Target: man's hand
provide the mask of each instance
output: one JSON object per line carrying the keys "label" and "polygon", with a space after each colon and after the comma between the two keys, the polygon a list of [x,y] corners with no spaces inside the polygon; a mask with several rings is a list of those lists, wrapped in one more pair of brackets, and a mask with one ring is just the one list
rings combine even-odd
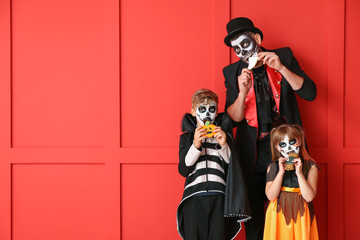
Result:
{"label": "man's hand", "polygon": [[243,96],[244,97],[246,97],[252,85],[251,78],[251,71],[248,69],[243,67],[242,72],[240,76],[238,76],[238,78],[239,94]]}
{"label": "man's hand", "polygon": [[206,138],[206,129],[204,129],[201,125],[200,127],[196,128],[194,136],[194,146],[198,149],[200,149],[202,141],[202,140]]}
{"label": "man's hand", "polygon": [[284,66],[281,62],[278,56],[273,52],[261,52],[257,54],[258,59],[259,57],[258,61],[263,61],[263,64],[265,64],[272,68],[276,69],[277,71],[281,71]]}
{"label": "man's hand", "polygon": [[226,133],[220,128],[222,127],[216,126],[213,132],[215,133],[214,137],[220,145],[222,147],[224,147],[226,144]]}

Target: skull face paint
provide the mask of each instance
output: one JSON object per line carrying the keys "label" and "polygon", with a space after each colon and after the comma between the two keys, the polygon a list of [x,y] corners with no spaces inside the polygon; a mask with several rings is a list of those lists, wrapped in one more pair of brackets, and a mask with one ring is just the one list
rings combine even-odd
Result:
{"label": "skull face paint", "polygon": [[239,35],[235,38],[230,40],[231,45],[233,48],[237,56],[243,61],[247,63],[248,63],[248,59],[255,54],[257,54],[260,48],[259,47],[255,40],[250,32],[244,32]]}
{"label": "skull face paint", "polygon": [[215,120],[216,114],[216,110],[217,108],[215,103],[213,102],[209,103],[211,104],[200,104],[196,109],[196,117],[198,121],[201,125],[205,125],[206,121],[210,121],[210,123],[213,123]]}
{"label": "skull face paint", "polygon": [[282,156],[288,158],[290,153],[293,152],[297,154],[299,154],[300,149],[300,145],[297,139],[296,138],[288,139],[290,138],[286,135],[284,139],[278,144],[277,148],[280,152]]}

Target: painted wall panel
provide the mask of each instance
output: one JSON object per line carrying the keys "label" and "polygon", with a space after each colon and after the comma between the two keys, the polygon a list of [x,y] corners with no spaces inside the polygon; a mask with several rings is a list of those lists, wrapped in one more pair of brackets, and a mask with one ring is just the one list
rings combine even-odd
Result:
{"label": "painted wall panel", "polygon": [[13,164],[12,170],[12,239],[17,240],[40,239],[51,239],[58,240],[63,239],[76,240],[80,239],[99,240],[108,238],[107,234],[109,221],[107,217],[109,213],[106,194],[106,169],[103,164]]}
{"label": "painted wall panel", "polygon": [[360,2],[355,0],[346,0],[346,14],[345,23],[346,21],[345,30],[345,102],[344,108],[345,110],[345,117],[344,121],[345,127],[345,141],[344,145],[347,147],[360,147],[358,139],[360,129],[359,127],[360,111],[360,107],[357,102],[357,98],[360,86],[358,72],[357,73],[358,65],[357,57],[360,52],[360,48],[359,44],[357,40],[360,36],[359,30],[360,14],[359,16],[360,8]]}
{"label": "painted wall panel", "polygon": [[[216,91],[220,98],[220,111],[224,109],[225,95],[222,68],[237,58],[222,42],[226,32],[225,25],[229,19],[238,16],[249,16],[264,31],[264,46],[268,48],[291,47],[304,70],[314,79],[318,88],[317,100],[311,103],[298,99],[311,154],[320,165],[318,194],[314,201],[320,235],[320,239],[355,239],[359,234],[356,224],[359,213],[357,205],[359,197],[353,189],[360,171],[357,138],[359,130],[356,124],[359,112],[355,100],[358,86],[355,75],[356,67],[354,57],[359,50],[356,43],[359,22],[359,6],[356,0],[304,1],[257,1],[249,5],[240,0],[172,1],[95,0],[85,1],[3,0],[0,9],[0,124],[0,177],[0,239],[8,240],[89,239],[114,240],[125,239],[180,239],[176,229],[176,209],[183,191],[184,180],[177,171],[177,151],[182,113],[190,110],[190,97],[196,89],[206,87]],[[238,239],[245,239],[243,230]]]}
{"label": "painted wall panel", "polygon": [[[191,106],[191,95],[200,88],[208,88],[215,90],[214,75],[217,51],[226,51],[224,44],[220,41],[213,39],[219,26],[215,21],[217,12],[215,1],[170,1],[165,0],[155,1],[144,1],[122,0],[121,5],[121,100],[122,114],[121,118],[122,142],[122,147],[178,147],[178,141],[181,117],[186,112],[190,112]],[[151,136],[152,142],[148,139],[141,136]],[[142,127],[146,123],[149,127]],[[225,30],[223,25],[221,31]],[[217,71],[222,71],[219,67]]]}
{"label": "painted wall panel", "polygon": [[176,209],[181,200],[184,183],[184,178],[179,175],[177,168],[177,164],[122,164],[121,171],[122,215],[122,240],[159,239],[181,239],[176,229]]}
{"label": "painted wall panel", "polygon": [[103,146],[104,111],[103,107],[105,94],[103,84],[104,78],[104,13],[103,1],[96,0],[86,1],[72,1],[14,0],[12,4],[12,113],[12,143],[14,147],[96,147]]}
{"label": "painted wall panel", "polygon": [[327,197],[328,192],[327,177],[328,177],[327,164],[321,163],[319,165],[320,169],[319,174],[318,185],[317,194],[313,202],[316,216],[319,235],[320,240],[321,239],[328,239],[327,230],[328,226],[327,225],[328,214],[327,213],[328,208]]}
{"label": "painted wall panel", "polygon": [[344,240],[353,240],[357,239],[360,235],[360,230],[358,224],[358,217],[360,214],[360,209],[358,205],[360,201],[360,194],[357,190],[357,184],[360,180],[360,164],[344,164],[344,196],[343,194],[344,201]]}

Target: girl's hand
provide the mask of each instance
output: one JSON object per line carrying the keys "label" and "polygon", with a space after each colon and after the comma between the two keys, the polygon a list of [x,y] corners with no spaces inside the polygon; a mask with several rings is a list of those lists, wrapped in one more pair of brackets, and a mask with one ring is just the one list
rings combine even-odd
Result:
{"label": "girl's hand", "polygon": [[201,126],[197,128],[196,128],[194,136],[194,142],[193,142],[196,148],[199,149],[200,149],[202,141],[202,140],[206,138],[206,130]]}
{"label": "girl's hand", "polygon": [[285,172],[284,164],[287,160],[287,158],[281,157],[280,157],[278,162],[279,168],[279,172],[280,174],[284,174]]}
{"label": "girl's hand", "polygon": [[295,163],[295,172],[297,176],[299,176],[303,174],[302,171],[302,162],[300,158],[297,158],[292,161]]}
{"label": "girl's hand", "polygon": [[214,137],[220,145],[222,147],[224,147],[226,144],[226,133],[220,128],[222,127],[216,126],[213,131],[215,133]]}

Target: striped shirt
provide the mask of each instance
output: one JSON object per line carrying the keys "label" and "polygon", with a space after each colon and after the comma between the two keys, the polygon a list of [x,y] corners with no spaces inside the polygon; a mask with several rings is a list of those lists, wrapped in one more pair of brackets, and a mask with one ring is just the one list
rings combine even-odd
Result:
{"label": "striped shirt", "polygon": [[215,138],[208,138],[204,139],[200,150],[195,147],[194,144],[191,145],[185,157],[185,165],[188,167],[194,166],[193,171],[188,175],[186,179],[184,192],[183,199],[192,196],[196,194],[210,192],[215,192],[224,193],[226,184],[226,174],[231,152],[227,143],[223,148],[219,145]]}

